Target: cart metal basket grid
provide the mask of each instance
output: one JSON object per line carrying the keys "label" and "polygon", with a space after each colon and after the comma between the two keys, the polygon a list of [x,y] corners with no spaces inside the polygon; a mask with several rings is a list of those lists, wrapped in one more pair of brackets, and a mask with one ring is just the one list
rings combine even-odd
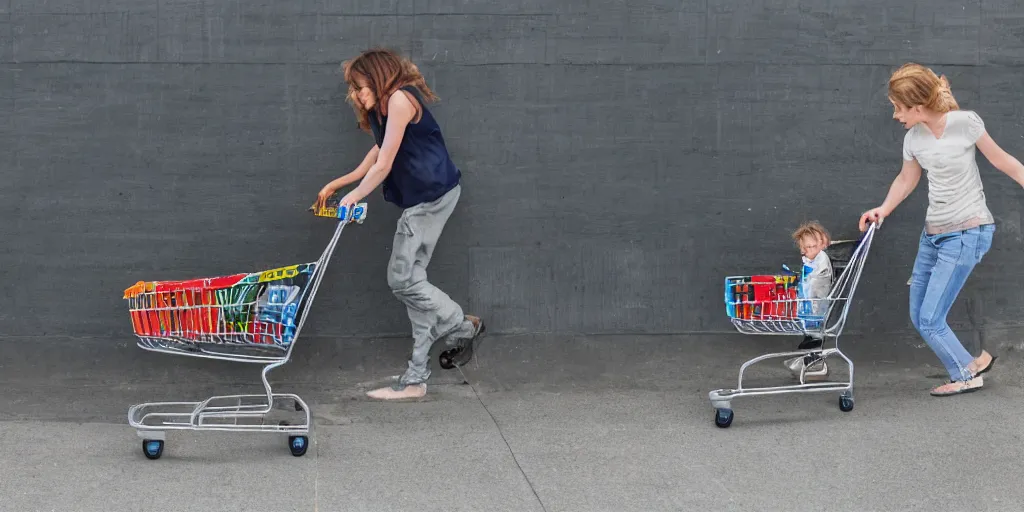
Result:
{"label": "cart metal basket grid", "polygon": [[[128,422],[143,440],[143,452],[148,459],[159,459],[163,452],[167,430],[272,432],[288,434],[289,449],[294,456],[303,456],[308,446],[311,417],[308,405],[296,394],[273,392],[266,374],[288,362],[327,267],[345,226],[351,222],[362,223],[366,215],[366,203],[360,203],[351,208],[338,208],[335,195],[322,207],[310,207],[315,216],[338,219],[337,226],[325,249],[316,261],[256,272],[178,281],[140,281],[124,291],[138,347],[153,352],[264,365],[261,375],[264,394],[214,396],[198,402],[158,402],[135,404],[128,409]],[[297,425],[282,420],[276,424],[265,421],[277,403],[291,406],[304,417]]]}

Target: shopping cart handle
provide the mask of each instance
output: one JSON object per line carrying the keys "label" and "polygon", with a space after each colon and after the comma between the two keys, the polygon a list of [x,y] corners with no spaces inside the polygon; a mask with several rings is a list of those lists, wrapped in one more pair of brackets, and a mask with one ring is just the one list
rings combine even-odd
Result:
{"label": "shopping cart handle", "polygon": [[356,203],[352,208],[351,213],[345,206],[337,210],[337,218],[342,219],[348,219],[349,223],[353,221],[361,224],[365,218],[367,206],[367,203]]}
{"label": "shopping cart handle", "polygon": [[339,208],[336,206],[325,206],[317,209],[315,204],[309,208],[316,216],[340,219],[347,219],[348,222],[356,222],[361,224],[365,219],[367,207],[367,203],[356,203],[350,211],[345,207]]}

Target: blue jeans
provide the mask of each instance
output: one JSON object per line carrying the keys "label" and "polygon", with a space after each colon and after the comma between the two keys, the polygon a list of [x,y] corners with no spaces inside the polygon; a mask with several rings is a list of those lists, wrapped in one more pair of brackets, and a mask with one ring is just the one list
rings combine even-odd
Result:
{"label": "blue jeans", "polygon": [[949,327],[946,319],[952,305],[974,267],[990,249],[995,228],[993,223],[966,230],[933,235],[922,232],[910,287],[910,314],[913,325],[944,365],[952,381],[963,381],[972,379],[968,366],[974,359]]}

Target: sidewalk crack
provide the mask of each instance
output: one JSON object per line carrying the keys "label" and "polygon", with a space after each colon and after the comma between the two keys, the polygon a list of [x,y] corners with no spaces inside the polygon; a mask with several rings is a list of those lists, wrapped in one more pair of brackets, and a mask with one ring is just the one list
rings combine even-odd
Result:
{"label": "sidewalk crack", "polygon": [[486,405],[475,385],[473,385],[463,372],[461,367],[457,367],[465,382],[470,385],[478,401],[491,419],[504,443],[516,466],[526,482],[543,512],[547,512],[547,509],[536,490],[532,482],[525,472],[518,460],[516,455],[510,445],[496,418]]}

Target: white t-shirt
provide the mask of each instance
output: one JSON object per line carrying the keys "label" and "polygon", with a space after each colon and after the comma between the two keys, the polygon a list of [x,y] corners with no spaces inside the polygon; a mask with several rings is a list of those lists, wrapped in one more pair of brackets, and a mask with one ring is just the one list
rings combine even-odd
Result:
{"label": "white t-shirt", "polygon": [[[830,258],[823,249],[813,260],[802,256],[803,266],[799,294],[801,299],[825,299],[831,291],[833,271]],[[828,310],[827,300],[814,300],[801,309],[803,314],[808,314],[816,316],[823,316]]]}
{"label": "white t-shirt", "polygon": [[995,222],[988,208],[975,156],[977,141],[985,131],[984,124],[979,115],[972,111],[951,111],[946,114],[946,126],[941,136],[937,139],[925,124],[917,124],[906,132],[903,145],[903,158],[908,161],[916,159],[927,174],[929,204],[926,217],[926,231],[931,234],[945,233],[963,230]]}

